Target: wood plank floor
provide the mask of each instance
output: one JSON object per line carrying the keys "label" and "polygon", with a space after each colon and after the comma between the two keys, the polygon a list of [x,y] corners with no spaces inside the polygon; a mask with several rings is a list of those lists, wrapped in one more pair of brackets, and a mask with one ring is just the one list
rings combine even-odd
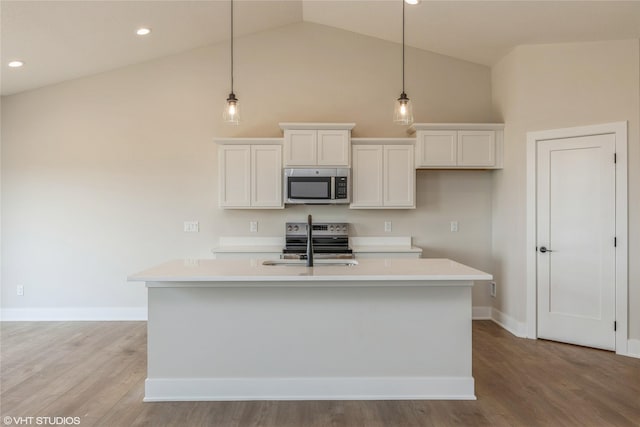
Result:
{"label": "wood plank floor", "polygon": [[0,424],[3,417],[80,417],[80,426],[126,427],[131,426],[264,426],[285,427],[330,426],[366,427],[421,426],[640,426],[640,360],[618,356],[613,353],[541,340],[536,341],[516,338],[489,321],[475,321],[473,325],[473,372],[476,382],[477,401],[400,401],[206,402],[142,403],[146,364],[146,322],[4,322],[0,324]]}

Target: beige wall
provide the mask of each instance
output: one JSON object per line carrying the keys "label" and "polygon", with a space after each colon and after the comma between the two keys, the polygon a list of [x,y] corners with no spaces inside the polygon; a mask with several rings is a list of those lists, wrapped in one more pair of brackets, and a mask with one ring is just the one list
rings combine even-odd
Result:
{"label": "beige wall", "polygon": [[[306,22],[238,39],[236,45],[236,92],[240,100],[244,122],[240,127],[228,127],[221,122],[222,107],[229,90],[228,44],[216,45],[82,79],[2,98],[2,307],[7,308],[77,307],[138,307],[146,305],[146,291],[141,283],[126,283],[126,275],[172,258],[210,257],[219,236],[248,235],[249,220],[259,220],[259,236],[281,236],[286,220],[300,220],[309,211],[319,220],[340,219],[355,224],[355,235],[383,235],[383,221],[393,220],[393,235],[412,235],[428,256],[452,257],[486,271],[492,271],[491,246],[492,175],[490,171],[418,171],[418,209],[407,211],[352,211],[344,207],[299,207],[276,211],[224,211],[217,208],[217,148],[212,138],[234,136],[280,136],[278,121],[357,122],[353,136],[406,136],[404,128],[391,124],[393,103],[401,90],[399,45]],[[414,102],[416,122],[492,122],[491,71],[485,67],[414,49],[407,49],[407,92]],[[474,305],[490,305],[485,285],[474,289]],[[199,220],[200,233],[183,233],[182,221]],[[460,221],[459,233],[449,233],[450,220]],[[18,284],[25,286],[25,296],[17,297],[14,290]]]}
{"label": "beige wall", "polygon": [[523,46],[517,48],[492,68],[492,84],[495,107],[506,124],[504,170],[496,172],[493,177],[493,238],[494,270],[500,291],[495,305],[497,309],[521,322],[526,322],[525,246],[526,228],[525,206],[526,202],[526,133],[532,131],[622,121],[628,121],[629,219],[629,334],[631,338],[640,338],[640,265],[637,261],[640,257],[640,145],[639,136],[640,114],[640,44],[638,40]]}

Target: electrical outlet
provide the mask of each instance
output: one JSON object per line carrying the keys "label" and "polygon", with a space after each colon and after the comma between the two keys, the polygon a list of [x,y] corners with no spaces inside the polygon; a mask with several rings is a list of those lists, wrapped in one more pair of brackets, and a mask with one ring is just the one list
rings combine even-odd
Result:
{"label": "electrical outlet", "polygon": [[453,232],[458,232],[458,221],[451,221],[450,224],[450,231]]}
{"label": "electrical outlet", "polygon": [[24,287],[21,285],[17,285],[17,287],[16,292],[17,296],[24,296]]}
{"label": "electrical outlet", "polygon": [[257,232],[258,230],[258,222],[256,221],[250,221],[250,232]]}
{"label": "electrical outlet", "polygon": [[185,221],[184,224],[184,232],[199,232],[199,222],[197,221]]}
{"label": "electrical outlet", "polygon": [[496,296],[496,282],[490,282],[489,285],[490,296],[495,298]]}
{"label": "electrical outlet", "polygon": [[391,232],[392,230],[392,222],[390,221],[385,221],[384,224],[384,231],[387,232]]}

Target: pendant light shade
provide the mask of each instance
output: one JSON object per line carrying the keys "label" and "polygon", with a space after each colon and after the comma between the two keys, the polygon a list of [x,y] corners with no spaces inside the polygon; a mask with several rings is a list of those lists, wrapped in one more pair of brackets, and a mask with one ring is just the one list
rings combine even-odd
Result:
{"label": "pendant light shade", "polygon": [[232,91],[226,101],[225,106],[223,113],[223,120],[227,123],[234,125],[238,125],[240,117],[239,104],[238,100]]}
{"label": "pendant light shade", "polygon": [[399,98],[396,100],[394,112],[394,123],[401,125],[410,125],[413,121],[413,116],[412,105],[411,101],[403,91]]}
{"label": "pendant light shade", "polygon": [[233,0],[231,0],[231,11],[230,15],[231,19],[231,33],[230,42],[231,62],[230,60],[231,68],[231,92],[226,100],[225,107],[223,111],[223,121],[229,124],[236,125],[240,124],[240,116],[239,101],[236,97],[233,88],[234,79],[233,78],[233,66],[234,62],[233,47]]}
{"label": "pendant light shade", "polygon": [[405,0],[402,0],[402,92],[400,96],[396,101],[394,111],[394,123],[401,125],[410,125],[413,121],[413,113],[411,101],[407,96],[405,92]]}

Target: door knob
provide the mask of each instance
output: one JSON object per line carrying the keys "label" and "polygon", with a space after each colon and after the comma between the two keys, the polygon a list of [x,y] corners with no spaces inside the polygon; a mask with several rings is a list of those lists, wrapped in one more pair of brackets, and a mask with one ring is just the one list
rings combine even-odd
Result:
{"label": "door knob", "polygon": [[540,247],[539,251],[542,253],[550,252],[554,252],[552,250],[545,248],[547,247],[541,246],[543,247]]}

